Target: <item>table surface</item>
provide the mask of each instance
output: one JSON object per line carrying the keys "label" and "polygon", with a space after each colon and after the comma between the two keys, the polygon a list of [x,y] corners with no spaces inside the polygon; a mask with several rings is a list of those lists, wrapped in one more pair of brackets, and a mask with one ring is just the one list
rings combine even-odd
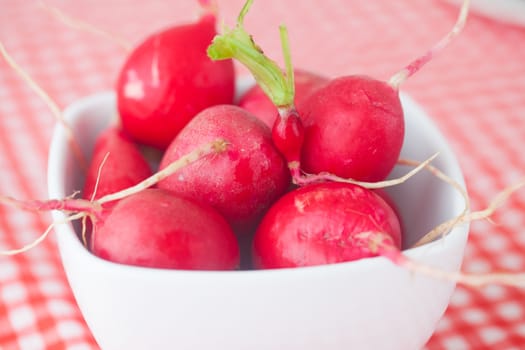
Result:
{"label": "table surface", "polygon": [[[439,56],[402,86],[402,90],[411,95],[437,123],[455,151],[464,172],[473,208],[482,208],[501,190],[525,174],[525,28],[486,17],[473,12],[463,33]],[[452,27],[459,9],[444,0],[385,0],[363,1],[351,0],[295,1],[257,0],[246,20],[247,27],[270,56],[281,57],[277,26],[283,22],[289,27],[294,66],[322,73],[331,77],[358,73],[386,79],[441,38]],[[113,88],[116,75],[127,53],[111,40],[65,25],[35,1],[0,0],[0,40],[16,61],[62,108],[84,95]],[[29,252],[11,257],[0,257],[0,349],[99,349],[77,307],[60,262],[55,239],[53,235]],[[46,173],[47,153],[55,120],[43,101],[0,58],[0,194],[22,198],[46,198]],[[481,288],[466,287],[459,285],[452,296],[451,303],[425,348],[430,349],[518,349],[525,347],[525,289],[494,285]],[[191,21],[197,17],[199,9],[196,1],[84,0],[80,1],[48,0],[48,4],[121,38],[133,46],[149,33],[172,24]],[[493,217],[493,221],[473,222],[463,267],[467,272],[487,272],[495,270],[525,271],[525,189],[511,197]],[[0,250],[13,249],[33,240],[52,222],[48,213],[38,215],[2,206],[0,210]],[[217,0],[224,23],[233,24],[243,0]],[[239,67],[239,74],[247,73]]]}

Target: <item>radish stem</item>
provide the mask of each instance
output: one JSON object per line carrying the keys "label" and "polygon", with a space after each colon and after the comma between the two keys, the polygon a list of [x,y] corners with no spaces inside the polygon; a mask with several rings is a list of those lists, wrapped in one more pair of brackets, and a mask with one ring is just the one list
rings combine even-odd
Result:
{"label": "radish stem", "polygon": [[291,56],[289,51],[286,28],[282,25],[280,29],[281,38],[286,38],[283,44],[284,56],[287,63],[288,74],[285,75],[277,63],[267,57],[253,39],[246,31],[243,24],[244,18],[254,0],[248,0],[243,7],[238,17],[236,26],[232,29],[225,28],[225,33],[215,36],[207,51],[209,57],[214,60],[221,60],[234,58],[245,65],[250,71],[261,88],[274,104],[278,108],[292,109],[294,101],[294,89],[293,74],[290,75],[291,67]]}
{"label": "radish stem", "polygon": [[295,96],[295,83],[294,72],[291,57],[291,52],[290,48],[288,35],[287,30],[285,26],[281,25],[279,28],[283,56],[285,64],[286,72],[286,77],[287,86],[288,90],[292,97],[292,104],[289,105],[290,108],[293,108],[293,99]]}

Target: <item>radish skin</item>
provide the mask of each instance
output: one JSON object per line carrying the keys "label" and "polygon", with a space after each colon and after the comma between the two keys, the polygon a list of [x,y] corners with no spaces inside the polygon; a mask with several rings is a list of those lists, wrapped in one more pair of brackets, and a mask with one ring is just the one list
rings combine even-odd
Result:
{"label": "radish skin", "polygon": [[70,146],[73,151],[73,153],[83,170],[87,168],[87,161],[85,156],[82,151],[80,146],[75,138],[74,133],[69,124],[64,119],[60,108],[57,104],[29,75],[26,71],[22,69],[14,59],[7,51],[1,41],[0,44],[0,54],[6,61],[9,65],[46,104],[55,118],[62,126],[66,132]]}
{"label": "radish skin", "polygon": [[66,25],[70,27],[81,31],[90,33],[104,38],[116,44],[128,53],[131,49],[131,46],[126,40],[104,30],[85,21],[73,17],[56,7],[52,6],[48,4],[43,0],[39,0],[38,3],[42,8],[48,12],[58,20],[62,22]]}

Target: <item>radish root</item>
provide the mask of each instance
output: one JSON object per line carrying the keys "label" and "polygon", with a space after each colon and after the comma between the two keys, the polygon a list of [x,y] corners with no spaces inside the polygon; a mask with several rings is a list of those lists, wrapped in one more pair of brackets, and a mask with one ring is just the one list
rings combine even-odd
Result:
{"label": "radish root", "polygon": [[95,184],[94,189],[92,195],[90,199],[92,201],[94,201],[98,190],[100,179],[102,174],[102,170],[110,154],[109,152],[105,154],[105,155],[101,162],[101,163],[97,170],[97,175]]}
{"label": "radish root", "polygon": [[496,284],[508,286],[521,287],[525,287],[525,273],[497,273],[475,274],[461,272],[448,272],[426,265],[424,265],[407,259],[403,261],[402,266],[412,271],[421,273],[430,277],[443,280],[452,281],[464,285],[474,287],[480,287],[492,284]]}
{"label": "radish root", "polygon": [[[396,252],[391,246],[383,245],[376,249],[382,255],[387,257],[393,262],[412,271],[421,273],[430,277],[454,282],[473,287],[478,287],[492,284],[496,284],[519,287],[525,287],[525,273],[510,273],[500,272],[475,274],[460,272],[450,272],[439,269],[410,260],[398,251]],[[416,247],[429,242],[446,232],[455,227],[466,222],[488,218],[515,192],[525,186],[525,178],[522,179],[498,193],[485,209],[463,214],[439,225],[414,245]],[[378,247],[377,242],[373,242],[372,247]]]}
{"label": "radish root", "polygon": [[412,272],[418,273],[434,279],[449,281],[472,287],[481,287],[491,284],[495,284],[518,287],[525,287],[525,273],[488,273],[474,274],[457,271],[447,271],[411,260],[401,253],[403,252],[396,249],[388,235],[381,232],[365,232],[357,238],[367,242],[370,251],[388,259],[397,266],[404,268]]}
{"label": "radish root", "polygon": [[32,249],[44,241],[47,237],[53,228],[58,224],[62,224],[78,219],[88,216],[86,213],[79,213],[74,215],[70,216],[65,219],[60,221],[56,221],[50,224],[44,232],[33,241],[20,248],[16,249],[0,251],[0,256],[11,256],[26,252]]}
{"label": "radish root", "polygon": [[469,222],[482,219],[489,219],[490,216],[494,214],[497,209],[515,192],[525,186],[525,177],[516,183],[506,188],[497,195],[489,204],[485,209],[468,213],[465,213],[455,218],[445,222],[439,225],[427,234],[413,246],[415,247],[420,246],[429,242],[456,226],[466,222]]}
{"label": "radish root", "polygon": [[87,216],[83,216],[85,217],[82,217],[82,228],[81,235],[82,243],[84,246],[84,247],[88,248],[87,235],[87,221],[88,217]]}
{"label": "radish root", "polygon": [[61,111],[57,104],[52,99],[18,64],[7,51],[2,43],[0,41],[0,52],[1,54],[9,65],[23,80],[43,101],[48,107],[55,118],[64,128],[71,146],[74,154],[83,170],[87,169],[87,161],[82,151],[80,146],[76,140],[73,131],[69,125],[64,119]]}
{"label": "radish root", "polygon": [[90,33],[95,35],[100,36],[116,44],[127,52],[131,51],[132,47],[126,40],[84,21],[74,18],[55,7],[51,6],[44,1],[41,0],[37,3],[53,16],[60,21],[66,25],[74,29]]}
{"label": "radish root", "polygon": [[[470,208],[470,201],[466,190],[456,181],[442,172],[431,164],[427,164],[423,167],[437,178],[454,187],[463,198],[465,205],[461,213],[446,222],[439,225],[421,238],[413,247],[416,247],[434,240],[440,236],[446,235],[454,226],[458,225],[461,218],[469,212]],[[399,159],[397,164],[402,165],[414,166],[422,163],[411,160],[403,159]]]}
{"label": "radish root", "polygon": [[449,45],[452,40],[463,30],[468,16],[470,0],[464,0],[461,7],[456,23],[450,32],[438,42],[438,43],[422,56],[417,58],[400,71],[395,74],[389,79],[388,83],[392,88],[396,89],[410,77],[418,71],[427,63]]}
{"label": "radish root", "polygon": [[347,178],[342,178],[330,173],[324,172],[317,174],[308,174],[304,173],[294,178],[294,182],[298,185],[302,186],[308,184],[326,181],[343,182],[358,185],[365,188],[374,189],[389,187],[401,184],[405,182],[424,168],[428,167],[431,162],[439,155],[436,153],[426,160],[420,163],[412,162],[416,166],[415,168],[399,178],[375,182],[369,182],[359,181]]}
{"label": "radish root", "polygon": [[[355,239],[363,241],[359,244],[366,244],[372,252],[387,258],[395,264],[411,271],[425,275],[432,278],[460,283],[467,286],[478,287],[495,284],[518,287],[525,287],[525,273],[511,273],[501,272],[476,274],[446,271],[410,260],[395,247],[390,236],[381,232],[363,232],[356,235]],[[441,180],[453,186],[462,196],[465,200],[465,208],[459,215],[440,224],[420,239],[413,247],[418,247],[445,235],[454,228],[464,223],[482,219],[489,219],[495,212],[511,195],[525,186],[525,177],[504,189],[496,195],[486,208],[478,211],[470,212],[470,201],[465,189],[457,182],[427,162],[422,163],[410,160],[400,159],[397,164],[411,166],[418,165],[423,167]]]}

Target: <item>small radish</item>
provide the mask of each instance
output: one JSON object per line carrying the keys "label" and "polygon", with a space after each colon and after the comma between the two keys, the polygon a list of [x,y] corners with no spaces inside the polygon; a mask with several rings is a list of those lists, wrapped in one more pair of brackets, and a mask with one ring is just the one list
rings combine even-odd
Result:
{"label": "small radish", "polygon": [[218,138],[226,140],[229,148],[224,152],[209,158],[206,162],[200,162],[188,166],[159,183],[158,187],[195,200],[204,202],[218,210],[236,229],[251,226],[274,201],[285,192],[290,183],[290,176],[285,161],[273,144],[270,129],[254,116],[240,107],[232,105],[218,105],[206,109],[193,118],[175,138],[166,151],[160,165],[160,169],[194,148],[198,144],[205,143]]}
{"label": "small radish", "polygon": [[105,195],[119,191],[138,183],[152,175],[152,172],[148,163],[141,153],[137,145],[118,127],[110,127],[101,133],[97,138],[84,184],[83,198],[88,199],[98,199]]}
{"label": "small radish", "polygon": [[381,197],[371,190],[352,184],[329,182],[305,186],[288,193],[277,201],[265,215],[255,235],[254,242],[254,265],[259,268],[272,268],[309,266],[350,261],[379,255],[380,251],[376,250],[374,244],[378,242],[399,251],[402,240],[399,221],[394,211]]}
{"label": "small radish", "polygon": [[[271,128],[274,124],[278,116],[278,110],[262,89],[257,85],[255,85],[244,94],[242,96],[238,104],[241,107],[249,111],[255,115]],[[294,72],[295,84],[295,105],[299,105],[310,95],[315,91],[326,84],[329,80],[326,78],[305,70],[296,69]]]}
{"label": "small radish", "polygon": [[150,36],[130,53],[119,74],[116,88],[118,110],[124,130],[136,140],[144,144],[164,149],[191,118],[207,107],[218,104],[233,104],[235,76],[232,61],[214,62],[207,57],[206,48],[216,33],[215,26],[215,14],[207,12],[196,23],[175,26]]}
{"label": "small radish", "polygon": [[239,249],[236,238],[226,220],[212,208],[159,189],[147,189],[120,200],[113,209],[99,219],[96,224],[91,249],[94,254],[104,259],[123,264],[161,268],[215,270],[229,270],[239,268]]}
{"label": "small radish", "polygon": [[[295,183],[303,184],[336,178],[340,181],[351,180],[376,182],[384,179],[389,173],[398,160],[404,136],[404,117],[399,95],[399,86],[444,48],[463,28],[468,14],[469,0],[464,1],[456,23],[452,31],[423,56],[416,59],[386,82],[360,75],[348,76],[335,79],[311,95],[295,109],[294,100],[294,73],[291,61],[287,33],[284,27],[280,28],[286,71],[285,75],[275,62],[266,57],[243,27],[243,20],[253,0],[247,0],[238,18],[236,27],[214,38],[213,42],[208,48],[208,55],[215,60],[235,58],[245,65],[253,74],[257,82],[279,110],[280,118],[276,119],[272,132],[275,145],[286,158]],[[303,171],[313,173],[304,175]]]}
{"label": "small radish", "polygon": [[364,76],[348,76],[332,80],[329,84],[315,92],[297,108],[304,128],[304,139],[301,151],[301,165],[304,172],[316,174],[326,172],[345,178],[371,182],[384,180],[394,167],[399,157],[404,138],[404,114],[397,92],[389,84]]}

